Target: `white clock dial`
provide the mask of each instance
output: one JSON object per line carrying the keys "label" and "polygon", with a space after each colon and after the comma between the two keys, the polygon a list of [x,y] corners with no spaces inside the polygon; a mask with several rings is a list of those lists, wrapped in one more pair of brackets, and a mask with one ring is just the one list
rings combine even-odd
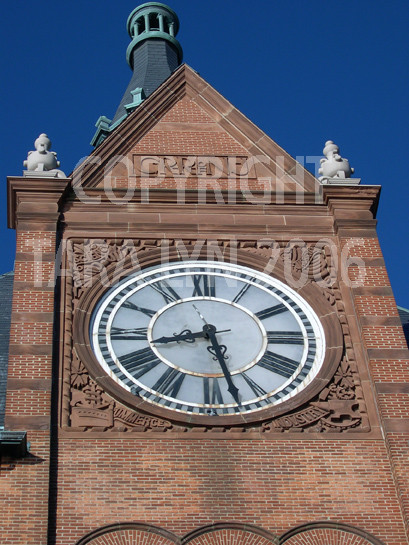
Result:
{"label": "white clock dial", "polygon": [[207,261],[188,261],[153,267],[123,280],[106,293],[95,310],[91,324],[92,348],[100,364],[108,375],[125,389],[149,403],[179,412],[197,415],[233,415],[256,412],[281,403],[303,390],[319,372],[323,362],[325,345],[323,330],[317,317],[309,305],[296,293],[279,281],[263,273],[238,265]]}

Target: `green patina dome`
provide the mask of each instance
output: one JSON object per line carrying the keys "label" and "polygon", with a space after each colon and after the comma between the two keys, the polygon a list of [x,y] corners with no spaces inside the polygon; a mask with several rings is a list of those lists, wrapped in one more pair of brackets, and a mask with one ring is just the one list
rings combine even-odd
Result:
{"label": "green patina dome", "polygon": [[127,61],[131,68],[133,68],[133,51],[140,43],[148,39],[160,39],[168,41],[176,48],[178,55],[178,62],[182,63],[183,51],[178,41],[175,37],[179,30],[179,20],[177,15],[171,8],[164,4],[156,2],[150,2],[141,5],[134,9],[129,16],[127,22],[127,30],[132,40],[127,49]]}

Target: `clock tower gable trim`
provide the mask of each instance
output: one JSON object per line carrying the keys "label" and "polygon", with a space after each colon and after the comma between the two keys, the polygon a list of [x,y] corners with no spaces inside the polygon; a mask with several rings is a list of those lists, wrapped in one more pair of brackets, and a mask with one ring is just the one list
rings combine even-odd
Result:
{"label": "clock tower gable trim", "polygon": [[[184,63],[153,93],[108,136],[101,145],[88,156],[72,173],[74,187],[93,188],[103,185],[104,176],[113,160],[122,157],[131,155],[133,150],[140,140],[156,127],[163,117],[175,107],[177,103],[186,97],[202,110],[204,115],[212,119],[218,130],[223,132],[236,143],[235,148],[241,148],[247,152],[248,157],[253,158],[280,180],[281,189],[309,193],[314,193],[319,190],[320,184],[317,179],[275,142],[245,116],[190,67]],[[186,153],[190,150],[180,149],[181,153]]]}

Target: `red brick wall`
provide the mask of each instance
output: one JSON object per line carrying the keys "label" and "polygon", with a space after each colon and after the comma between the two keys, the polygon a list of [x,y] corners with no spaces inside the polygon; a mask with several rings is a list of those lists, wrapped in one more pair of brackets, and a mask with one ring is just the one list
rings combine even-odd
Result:
{"label": "red brick wall", "polygon": [[27,435],[31,445],[32,455],[21,460],[2,460],[0,490],[0,503],[2,507],[2,516],[0,524],[0,541],[2,545],[40,545],[47,544],[48,505],[49,463],[49,430],[43,431],[30,430]]}
{"label": "red brick wall", "polygon": [[[49,474],[52,359],[52,345],[54,314],[54,286],[48,284],[53,275],[56,234],[55,219],[44,228],[46,222],[42,213],[41,226],[34,222],[17,230],[17,248],[11,322],[5,428],[9,430],[27,431],[27,439],[30,444],[30,455],[21,460],[2,460],[0,490],[0,501],[2,505],[1,538],[1,544],[41,545],[47,543]],[[37,262],[40,255],[42,263]]]}
{"label": "red brick wall", "polygon": [[398,316],[398,313],[394,297],[392,296],[356,296],[355,301],[356,309],[359,315],[364,316]]}
{"label": "red brick wall", "polygon": [[151,131],[139,141],[133,149],[135,153],[151,155],[158,154],[177,155],[181,154],[208,155],[212,156],[220,154],[229,155],[247,155],[247,150],[234,139],[215,122],[212,118],[190,99],[186,96],[169,112],[163,116]]}
{"label": "red brick wall", "polygon": [[382,264],[382,255],[377,238],[367,238],[364,244],[354,249],[355,255],[376,266],[366,267],[366,275],[363,286],[355,288],[355,308],[361,327],[361,333],[369,358],[369,370],[377,392],[377,404],[382,420],[391,467],[404,515],[405,525],[408,533],[409,499],[409,403],[409,354],[385,268]]}
{"label": "red brick wall", "polygon": [[371,368],[373,380],[377,383],[395,383],[393,382],[402,383],[409,383],[409,369],[408,360],[403,358],[401,359],[375,359],[375,358],[371,360]]}
{"label": "red brick wall", "polygon": [[160,122],[191,123],[214,123],[214,119],[211,117],[201,108],[194,102],[188,98],[186,96],[178,102],[161,118]]}
{"label": "red brick wall", "polygon": [[121,521],[145,521],[180,535],[204,525],[225,521],[254,524],[278,535],[299,524],[319,520],[339,521],[360,527],[382,539],[389,545],[403,545],[406,541],[386,449],[381,441],[332,440],[327,437],[312,441],[303,438],[299,440],[253,441],[220,439],[206,440],[133,439],[119,440],[72,439],[66,437],[60,442],[58,521],[58,545],[75,543],[75,539],[100,526]]}

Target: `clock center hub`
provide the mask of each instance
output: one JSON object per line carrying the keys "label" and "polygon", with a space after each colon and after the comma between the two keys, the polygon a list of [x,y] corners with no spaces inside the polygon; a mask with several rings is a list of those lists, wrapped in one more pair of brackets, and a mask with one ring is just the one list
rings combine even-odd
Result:
{"label": "clock center hub", "polygon": [[235,303],[218,298],[202,297],[192,297],[173,302],[160,310],[152,317],[148,329],[148,339],[152,349],[160,359],[170,366],[192,375],[221,377],[223,374],[217,354],[209,349],[212,335],[216,336],[228,369],[232,375],[240,373],[256,364],[263,355],[267,346],[267,338],[265,329],[259,319],[248,310]]}

